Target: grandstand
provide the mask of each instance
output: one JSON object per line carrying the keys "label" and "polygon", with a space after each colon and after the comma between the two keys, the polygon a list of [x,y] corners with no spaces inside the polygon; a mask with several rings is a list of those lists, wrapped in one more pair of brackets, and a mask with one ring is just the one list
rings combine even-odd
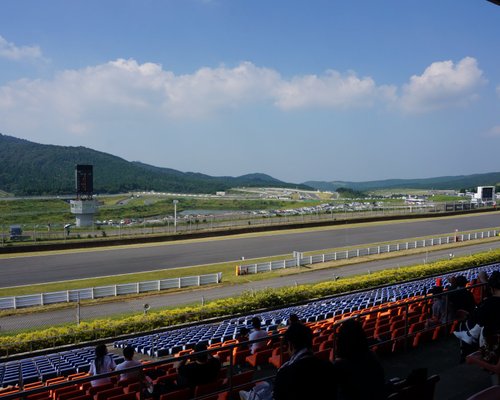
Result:
{"label": "grandstand", "polygon": [[[112,354],[117,364],[123,360],[118,354],[120,349],[126,346],[132,346],[148,360],[142,365],[145,371],[154,372],[155,382],[175,381],[177,374],[174,362],[190,356],[197,344],[202,343],[208,346],[208,351],[218,357],[224,366],[220,379],[216,385],[182,393],[177,397],[162,397],[162,400],[189,398],[212,395],[206,398],[221,400],[233,398],[237,390],[234,386],[248,387],[252,381],[265,378],[272,378],[287,357],[280,339],[291,314],[297,314],[302,321],[310,326],[314,333],[313,349],[318,356],[330,360],[334,359],[335,331],[345,318],[355,317],[361,320],[366,333],[379,356],[403,354],[410,348],[421,349],[424,344],[437,342],[450,334],[455,328],[457,321],[429,328],[425,322],[429,315],[429,306],[431,297],[426,294],[435,284],[435,277],[322,299],[281,309],[267,311],[256,314],[237,316],[214,323],[207,323],[170,329],[163,332],[120,339],[108,344],[117,350]],[[137,382],[130,382],[126,386],[120,381],[105,389],[114,391],[99,396],[89,382],[92,378],[86,374],[94,357],[94,346],[88,346],[8,361],[0,364],[0,386],[7,389],[0,395],[7,400],[25,398],[42,400],[107,399],[119,400],[140,398],[140,387]],[[263,351],[253,354],[237,340],[241,328],[250,326],[250,321],[255,316],[261,317],[263,329],[268,332],[267,345]],[[459,271],[470,281],[475,280],[480,271],[491,272],[499,269],[500,263]],[[443,286],[447,285],[450,277],[458,275],[458,271],[440,276]]]}

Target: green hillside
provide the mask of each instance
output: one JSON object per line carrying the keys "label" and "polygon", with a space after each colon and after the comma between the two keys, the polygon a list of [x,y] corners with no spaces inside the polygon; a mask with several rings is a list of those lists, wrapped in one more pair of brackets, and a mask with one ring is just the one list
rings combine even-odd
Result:
{"label": "green hillside", "polygon": [[75,191],[74,170],[76,164],[92,164],[94,168],[94,193],[116,193],[147,190],[187,193],[212,193],[240,186],[272,186],[311,189],[306,186],[282,182],[264,174],[253,174],[236,177],[213,177],[199,173],[188,172],[186,173],[167,168],[160,168],[137,162],[130,162],[115,156],[83,147],[68,147],[53,145],[43,145],[10,136],[0,134],[0,190],[17,196],[30,195],[47,195],[70,194]]}
{"label": "green hillside", "polygon": [[337,181],[326,182],[324,181],[312,181],[304,182],[304,184],[319,190],[334,191],[340,188],[348,188],[360,191],[366,191],[382,189],[407,189],[446,190],[444,189],[456,190],[472,188],[479,186],[496,186],[500,181],[500,172],[495,172],[491,173],[478,174],[455,176],[449,176],[421,179],[394,179],[374,181],[359,182]]}

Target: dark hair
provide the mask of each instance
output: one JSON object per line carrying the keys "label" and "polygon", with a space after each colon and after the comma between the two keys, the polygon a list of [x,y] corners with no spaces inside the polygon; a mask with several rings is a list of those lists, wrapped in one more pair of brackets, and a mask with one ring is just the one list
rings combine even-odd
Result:
{"label": "dark hair", "polygon": [[130,346],[126,346],[123,350],[123,355],[126,359],[130,359],[129,360],[133,358],[135,351],[135,350],[132,346],[128,345]]}
{"label": "dark hair", "polygon": [[252,326],[257,329],[261,327],[261,319],[258,317],[253,317],[251,321],[252,322]]}
{"label": "dark hair", "polygon": [[355,359],[360,357],[369,352],[368,342],[364,331],[360,322],[354,319],[349,319],[342,323],[336,336],[337,341],[335,355],[341,358],[350,359]]}
{"label": "dark hair", "polygon": [[289,315],[288,324],[290,325],[295,323],[299,323],[300,321],[300,320],[297,314],[293,313]]}
{"label": "dark hair", "polygon": [[310,328],[302,324],[292,323],[284,334],[284,339],[288,342],[293,346],[295,350],[307,349],[311,349],[313,340],[313,334]]}
{"label": "dark hair", "polygon": [[438,294],[443,293],[443,287],[441,286],[435,286],[430,289],[429,288],[428,294],[434,295]]}
{"label": "dark hair", "polygon": [[455,282],[456,286],[459,287],[464,287],[466,286],[468,282],[467,278],[463,275],[460,275],[456,277]]}
{"label": "dark hair", "polygon": [[94,359],[95,365],[96,373],[101,373],[104,363],[104,359],[105,357],[108,353],[107,348],[105,344],[100,344],[96,346],[95,351],[95,361]]}
{"label": "dark hair", "polygon": [[497,270],[497,271],[492,272],[492,273],[488,280],[488,285],[493,289],[500,289],[500,271]]}
{"label": "dark hair", "polygon": [[238,336],[247,336],[249,332],[248,328],[244,327],[241,327],[239,331]]}
{"label": "dark hair", "polygon": [[194,352],[198,354],[195,355],[197,360],[202,361],[202,362],[207,360],[208,358],[208,353],[204,353],[200,354],[198,353],[205,352],[208,348],[206,344],[202,342],[198,342],[195,346],[194,348]]}

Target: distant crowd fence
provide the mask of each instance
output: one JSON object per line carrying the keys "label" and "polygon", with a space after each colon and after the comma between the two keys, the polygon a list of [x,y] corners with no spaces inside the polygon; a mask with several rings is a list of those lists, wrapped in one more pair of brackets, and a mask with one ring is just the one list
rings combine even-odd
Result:
{"label": "distant crowd fence", "polygon": [[219,284],[222,280],[222,272],[218,273],[150,281],[114,285],[54,292],[29,295],[6,297],[0,298],[0,310],[14,309],[38,306],[60,303],[79,302],[81,300],[87,300],[133,294],[138,294],[169,289],[174,289],[211,284]]}
{"label": "distant crowd fence", "polygon": [[328,253],[306,256],[301,252],[294,251],[293,258],[245,265],[238,265],[236,268],[236,275],[254,274],[276,270],[297,267],[319,263],[323,263],[331,261],[344,260],[359,257],[399,251],[436,246],[453,243],[473,240],[484,239],[498,236],[499,232],[496,230],[457,234],[450,236],[417,240],[400,243],[396,243],[365,248],[350,249]]}

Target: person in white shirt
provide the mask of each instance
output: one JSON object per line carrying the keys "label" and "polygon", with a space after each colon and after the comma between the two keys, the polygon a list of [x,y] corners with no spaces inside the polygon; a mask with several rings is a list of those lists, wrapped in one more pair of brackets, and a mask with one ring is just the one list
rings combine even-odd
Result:
{"label": "person in white shirt", "polygon": [[[141,366],[142,364],[141,362],[133,359],[135,352],[134,347],[128,346],[123,349],[123,355],[125,359],[122,363],[118,364],[116,368],[117,371],[125,370],[131,368]],[[142,380],[142,372],[139,368],[138,370],[128,372],[120,374],[120,380],[124,380],[128,379],[137,378],[137,380]]]}
{"label": "person in white shirt", "polygon": [[[117,367],[112,357],[108,353],[107,348],[105,344],[101,344],[96,346],[95,351],[95,359],[91,364],[89,374],[92,375],[96,375],[108,373],[113,371]],[[111,382],[111,378],[108,377],[91,380],[91,386],[97,386]]]}
{"label": "person in white shirt", "polygon": [[[252,317],[252,323],[253,329],[250,334],[249,337],[249,341],[251,341],[264,338],[268,336],[266,331],[262,330],[261,327],[261,322],[260,318],[256,317]],[[260,341],[252,344],[250,349],[252,354],[266,346],[266,341]]]}

